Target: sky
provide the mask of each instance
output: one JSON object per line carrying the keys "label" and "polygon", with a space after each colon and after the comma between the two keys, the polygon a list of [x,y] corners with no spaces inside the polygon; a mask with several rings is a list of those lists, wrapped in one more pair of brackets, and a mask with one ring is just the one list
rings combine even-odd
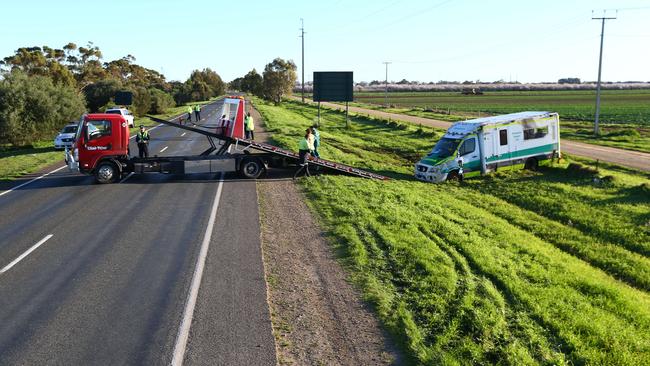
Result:
{"label": "sky", "polygon": [[382,62],[388,62],[388,79],[427,81],[450,80],[544,82],[573,76],[588,82],[597,78],[601,22],[591,18],[605,16],[618,18],[606,22],[602,78],[606,81],[650,81],[650,0],[550,0],[540,1],[518,0],[391,0],[273,1],[171,0],[57,1],[34,0],[18,1],[2,0],[4,20],[0,24],[0,57],[10,56],[20,47],[45,45],[60,48],[69,42],[84,45],[91,41],[102,50],[106,62],[130,54],[136,57],[136,63],[164,73],[168,80],[186,80],[194,69],[212,68],[227,82],[255,68],[261,74],[265,65],[277,57],[294,60],[301,79],[301,17],[305,28],[305,80],[310,82],[314,71],[353,71],[355,81],[385,80],[385,66]]}

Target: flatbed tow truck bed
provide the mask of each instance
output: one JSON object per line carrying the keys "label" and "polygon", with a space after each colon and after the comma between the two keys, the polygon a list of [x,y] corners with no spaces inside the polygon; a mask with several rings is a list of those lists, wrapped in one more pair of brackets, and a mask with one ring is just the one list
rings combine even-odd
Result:
{"label": "flatbed tow truck bed", "polygon": [[[137,173],[152,172],[163,172],[175,174],[181,174],[188,173],[188,167],[193,168],[202,164],[203,168],[210,168],[204,171],[223,171],[223,163],[234,163],[234,169],[249,178],[258,178],[267,167],[282,168],[298,165],[299,157],[297,153],[268,144],[246,139],[236,138],[226,136],[200,128],[182,125],[148,115],[153,121],[163,124],[197,133],[206,136],[210,144],[210,148],[198,155],[140,158],[134,158],[130,159],[132,171]],[[339,163],[319,158],[309,157],[308,164],[322,168],[371,179],[388,180],[387,177]],[[234,148],[235,153],[230,153],[230,148]],[[253,149],[257,153],[250,153]]]}

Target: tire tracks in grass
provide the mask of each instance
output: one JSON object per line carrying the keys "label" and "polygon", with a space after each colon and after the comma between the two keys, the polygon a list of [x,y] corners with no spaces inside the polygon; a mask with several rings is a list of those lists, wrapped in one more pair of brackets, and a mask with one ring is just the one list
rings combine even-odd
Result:
{"label": "tire tracks in grass", "polygon": [[458,196],[466,202],[489,212],[507,221],[511,224],[529,233],[586,263],[602,270],[618,280],[626,283],[640,290],[650,291],[650,259],[620,246],[605,242],[596,237],[576,228],[563,225],[527,208],[511,204],[502,199],[483,195],[478,196],[465,192]]}

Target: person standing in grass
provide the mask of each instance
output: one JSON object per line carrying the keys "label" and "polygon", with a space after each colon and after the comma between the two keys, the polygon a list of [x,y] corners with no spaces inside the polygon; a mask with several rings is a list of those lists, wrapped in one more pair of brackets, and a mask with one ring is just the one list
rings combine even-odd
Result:
{"label": "person standing in grass", "polygon": [[315,137],[313,132],[312,127],[308,127],[305,131],[307,135],[307,139],[309,152],[313,157],[315,146]]}
{"label": "person standing in grass", "polygon": [[200,115],[201,108],[199,104],[197,104],[196,106],[195,104],[194,110],[195,118],[197,122],[200,121],[201,118]]}
{"label": "person standing in grass", "polygon": [[187,119],[188,117],[188,122],[191,122],[191,119],[193,110],[191,106],[188,106],[187,111],[188,115]]}
{"label": "person standing in grass", "polygon": [[313,148],[312,156],[317,157],[315,158],[320,158],[320,156],[318,152],[318,149],[320,145],[320,133],[317,128],[319,126],[315,125],[314,124],[311,128],[312,133],[314,137],[314,150]]}
{"label": "person standing in grass", "polygon": [[295,180],[302,170],[305,170],[305,176],[308,177],[310,176],[308,165],[308,155],[311,150],[309,144],[310,133],[310,129],[307,129],[305,134],[303,138],[299,141],[298,148],[299,155],[298,162],[299,167],[295,173],[293,179]]}
{"label": "person standing in grass", "polygon": [[247,115],[244,120],[245,132],[245,138],[247,139],[254,140],[254,122],[253,118],[248,111]]}

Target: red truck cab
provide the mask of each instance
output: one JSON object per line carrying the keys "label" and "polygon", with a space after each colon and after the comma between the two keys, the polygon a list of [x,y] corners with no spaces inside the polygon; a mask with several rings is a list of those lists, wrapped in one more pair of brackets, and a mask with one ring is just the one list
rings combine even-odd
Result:
{"label": "red truck cab", "polygon": [[73,147],[72,154],[67,154],[66,159],[71,169],[79,171],[86,174],[96,174],[101,165],[112,164],[112,170],[111,174],[115,175],[121,172],[121,162],[128,160],[129,130],[127,121],[121,115],[100,113],[87,114],[83,116],[77,130]]}

